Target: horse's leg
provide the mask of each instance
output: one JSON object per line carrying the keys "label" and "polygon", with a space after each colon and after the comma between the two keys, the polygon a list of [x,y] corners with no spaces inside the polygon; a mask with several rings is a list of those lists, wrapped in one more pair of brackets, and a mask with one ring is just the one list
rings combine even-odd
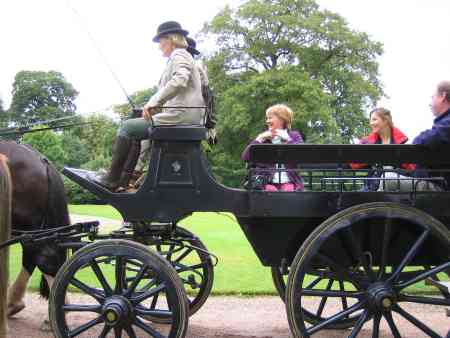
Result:
{"label": "horse's leg", "polygon": [[[44,332],[48,332],[52,331],[49,319],[47,315],[40,327],[40,330]],[[43,279],[44,277],[46,281],[50,290],[51,290],[54,280],[54,276],[48,275],[50,274],[43,273]],[[68,303],[67,299],[67,295],[66,298],[66,303]]]}
{"label": "horse's leg", "polygon": [[25,308],[25,304],[24,299],[27,287],[28,282],[36,266],[33,261],[32,258],[33,253],[25,248],[23,248],[22,268],[14,283],[9,287],[8,294],[8,300],[7,304],[8,308],[7,312],[8,318],[16,314],[21,311]]}

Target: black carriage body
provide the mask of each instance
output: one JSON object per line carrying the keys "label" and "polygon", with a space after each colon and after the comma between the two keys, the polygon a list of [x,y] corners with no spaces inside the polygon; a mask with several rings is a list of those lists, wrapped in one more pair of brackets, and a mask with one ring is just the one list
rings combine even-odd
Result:
{"label": "black carriage body", "polygon": [[[85,171],[66,168],[64,174],[116,208],[127,222],[176,222],[194,212],[223,211],[235,214],[246,236],[263,265],[276,267],[291,263],[300,246],[317,226],[341,210],[364,203],[377,202],[391,202],[413,206],[436,218],[448,227],[450,223],[450,192],[420,193],[345,191],[339,188],[335,191],[271,192],[227,188],[216,181],[203,154],[201,143],[207,133],[203,127],[158,127],[151,132],[152,146],[149,174],[142,187],[135,193],[113,193],[85,178]],[[300,166],[314,163],[315,167],[325,167],[331,164],[347,164],[351,162],[374,163],[397,165],[401,163],[438,164],[450,167],[450,159],[442,151],[431,152],[422,147],[410,145],[254,145],[251,150],[251,161],[270,163],[297,162]],[[423,250],[427,254],[419,254],[415,264],[437,264],[440,248],[433,247],[433,243],[426,243]],[[371,225],[372,230],[363,235],[364,245],[369,248],[379,245],[380,235],[376,230],[376,225]],[[338,258],[343,247],[338,246],[326,248],[330,254]],[[402,251],[402,239],[407,239],[410,234],[402,233],[398,239],[398,246],[392,249]],[[398,219],[398,223],[412,221]],[[376,218],[369,221],[376,223]]]}

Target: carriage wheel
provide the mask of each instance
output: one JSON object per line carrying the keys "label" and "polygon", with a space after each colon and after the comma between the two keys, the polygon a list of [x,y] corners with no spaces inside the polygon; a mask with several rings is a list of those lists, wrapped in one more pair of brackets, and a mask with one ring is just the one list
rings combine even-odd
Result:
{"label": "carriage wheel", "polygon": [[[431,276],[445,272],[450,266],[450,233],[441,223],[423,212],[413,208],[392,203],[369,203],[350,208],[335,215],[324,222],[310,235],[299,250],[291,266],[286,293],[286,308],[290,327],[294,337],[308,337],[343,320],[353,320],[355,323],[349,337],[356,337],[365,323],[370,321],[373,338],[380,337],[380,322],[386,321],[389,332],[395,338],[402,336],[396,324],[401,320],[417,331],[432,337],[446,337],[442,327],[431,327],[427,323],[408,312],[409,304],[420,304],[424,307],[442,306],[442,311],[450,305],[450,299],[442,295],[422,296],[412,289],[422,286],[424,280]],[[307,272],[325,266],[332,272],[329,279],[334,282],[313,284],[308,277]],[[435,265],[429,268],[417,267],[413,265],[426,255],[422,250],[431,247]],[[305,308],[316,309],[319,301],[317,313],[320,318],[316,323],[308,324]],[[339,306],[339,300],[343,297],[353,300]],[[371,242],[370,237],[377,233],[381,240]],[[341,291],[336,285],[342,282],[346,291]]]}
{"label": "carriage wheel", "polygon": [[[170,240],[164,240],[151,248],[157,250],[175,269],[179,276],[183,284],[188,297],[189,307],[189,314],[190,316],[197,312],[206,301],[212,289],[214,276],[214,267],[210,256],[205,245],[193,234],[189,231],[178,226],[174,235]],[[154,317],[148,316],[148,318],[155,322],[164,323],[170,322],[171,318]]]}
{"label": "carriage wheel", "polygon": [[[320,282],[329,285],[333,285],[332,281],[335,281],[337,288],[341,291],[345,291],[345,284],[333,273],[329,271],[329,269],[319,270],[309,271],[308,275],[310,279],[309,287],[307,284],[305,288],[309,288],[313,287]],[[288,274],[283,274],[280,267],[272,267],[271,269],[273,282],[278,293],[281,299],[285,302],[286,288]],[[327,297],[323,297],[321,300],[321,304],[317,310],[319,311],[311,311],[306,308],[303,309],[303,313],[306,321],[313,324],[320,322],[322,318],[321,315],[327,302]],[[327,328],[334,329],[345,329],[353,326],[356,320],[357,319],[353,319],[343,318],[345,319],[332,324]],[[339,299],[344,308],[350,301],[346,296]]]}
{"label": "carriage wheel", "polygon": [[[161,257],[144,246],[134,242],[122,240],[106,240],[94,243],[82,248],[63,265],[56,277],[51,291],[49,313],[52,328],[56,337],[119,337],[126,336],[130,338],[139,337],[181,338],[185,336],[188,322],[188,309],[186,295],[179,277],[171,265]],[[146,316],[171,318],[171,325],[160,325],[147,321]],[[81,291],[82,294],[68,294],[68,290]],[[155,299],[165,297],[164,306]]]}

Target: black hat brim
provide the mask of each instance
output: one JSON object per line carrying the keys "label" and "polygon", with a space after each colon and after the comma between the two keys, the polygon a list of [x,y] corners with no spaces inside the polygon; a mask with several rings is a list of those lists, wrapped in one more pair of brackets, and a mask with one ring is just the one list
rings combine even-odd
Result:
{"label": "black hat brim", "polygon": [[160,38],[163,36],[171,34],[179,34],[185,37],[189,35],[189,32],[185,30],[181,29],[170,29],[168,30],[162,31],[157,34],[153,39],[152,41],[155,42],[159,42]]}

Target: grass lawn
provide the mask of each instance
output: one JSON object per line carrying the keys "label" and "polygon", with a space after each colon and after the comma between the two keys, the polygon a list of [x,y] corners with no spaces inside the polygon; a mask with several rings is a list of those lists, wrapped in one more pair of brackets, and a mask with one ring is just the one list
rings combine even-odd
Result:
{"label": "grass lawn", "polygon": [[[229,214],[207,213],[197,213],[182,221],[181,225],[196,234],[211,252],[219,257],[219,263],[215,268],[215,275],[213,293],[218,294],[241,294],[245,295],[264,294],[276,294],[271,277],[270,268],[262,266],[246,238],[240,227]],[[109,206],[87,205],[70,205],[70,213],[103,217],[120,220],[121,216],[116,210]],[[21,251],[19,246],[13,246],[11,252],[11,277],[15,276],[20,269]],[[39,274],[35,272],[30,286],[35,290],[38,286]],[[423,285],[415,289],[416,292],[428,292],[434,290]]]}

